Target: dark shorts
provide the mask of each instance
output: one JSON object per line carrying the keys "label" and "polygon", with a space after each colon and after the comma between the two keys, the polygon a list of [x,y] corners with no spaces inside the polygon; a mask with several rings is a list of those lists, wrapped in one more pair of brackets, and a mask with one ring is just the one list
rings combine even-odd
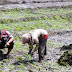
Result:
{"label": "dark shorts", "polygon": [[13,49],[14,43],[15,42],[11,42],[9,46],[7,47],[5,47],[5,44],[2,44],[0,47],[0,49],[8,48],[9,49]]}
{"label": "dark shorts", "polygon": [[46,39],[42,41],[39,41],[39,48],[41,46],[45,46],[47,41],[47,39]]}
{"label": "dark shorts", "polygon": [[39,45],[38,50],[39,58],[44,57],[42,56],[46,55],[46,45],[47,39],[46,39],[42,41],[39,41]]}

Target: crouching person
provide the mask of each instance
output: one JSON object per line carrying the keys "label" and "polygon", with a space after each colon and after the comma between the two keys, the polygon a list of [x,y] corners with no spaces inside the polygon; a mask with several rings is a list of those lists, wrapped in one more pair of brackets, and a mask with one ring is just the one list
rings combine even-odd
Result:
{"label": "crouching person", "polygon": [[5,31],[0,31],[0,49],[8,48],[8,51],[6,55],[5,53],[6,56],[10,53],[13,48],[14,43],[13,40],[14,42],[14,37],[7,31],[3,30]]}
{"label": "crouching person", "polygon": [[[32,30],[30,32],[26,34],[23,34],[23,36],[22,36],[22,42],[23,44],[28,43],[29,44],[29,53],[27,53],[33,55],[35,51],[38,50],[38,55],[39,55],[39,62],[41,62],[41,61],[44,58],[44,55],[46,55],[46,42],[47,42],[47,38],[48,38],[48,32],[45,30],[44,29],[36,29],[36,30]],[[33,45],[36,44],[36,47],[33,49]],[[33,50],[32,49],[33,49]]]}

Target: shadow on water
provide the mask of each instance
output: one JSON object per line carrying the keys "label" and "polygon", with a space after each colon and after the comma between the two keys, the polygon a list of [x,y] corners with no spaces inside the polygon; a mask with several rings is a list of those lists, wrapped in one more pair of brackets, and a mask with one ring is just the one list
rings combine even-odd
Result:
{"label": "shadow on water", "polygon": [[60,58],[58,60],[58,64],[61,65],[65,66],[69,65],[72,66],[72,44],[66,46],[65,45],[60,48],[61,51],[64,51],[65,49],[65,51],[61,57],[60,55]]}

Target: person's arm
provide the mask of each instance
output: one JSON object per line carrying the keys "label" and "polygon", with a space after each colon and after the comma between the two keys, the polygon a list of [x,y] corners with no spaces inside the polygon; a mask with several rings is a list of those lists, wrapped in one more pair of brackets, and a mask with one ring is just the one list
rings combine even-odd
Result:
{"label": "person's arm", "polygon": [[29,46],[29,50],[28,54],[31,54],[33,48],[33,44],[32,44],[30,45]]}
{"label": "person's arm", "polygon": [[6,42],[6,47],[10,45],[10,43],[14,41],[14,37],[11,37],[7,43]]}
{"label": "person's arm", "polygon": [[37,52],[37,50],[39,46],[39,40],[38,39],[39,38],[35,39],[36,46],[33,50],[31,54],[33,55],[36,50]]}
{"label": "person's arm", "polygon": [[[6,43],[6,46],[9,46],[11,42],[15,41],[14,40],[14,37],[9,38],[11,39]],[[12,49],[7,48],[9,49],[8,50],[7,55],[11,52]]]}
{"label": "person's arm", "polygon": [[39,46],[39,44],[36,44],[36,46],[32,52],[31,55],[33,55],[36,50],[37,52],[37,50]]}
{"label": "person's arm", "polygon": [[[14,40],[14,37],[9,38],[11,39],[6,43],[6,46],[9,46],[11,42],[15,41]],[[7,55],[11,52],[12,49],[7,48],[9,49],[8,50]]]}
{"label": "person's arm", "polygon": [[7,43],[6,42],[6,47],[10,45],[10,43],[14,41],[14,37],[9,33],[11,32],[6,31],[6,33],[9,37],[9,39]]}
{"label": "person's arm", "polygon": [[[5,46],[7,47],[11,44],[10,43],[14,41],[14,37],[7,31],[6,32],[9,37],[9,39]],[[11,51],[13,49],[9,49],[8,47],[8,51],[6,55],[8,55]]]}
{"label": "person's arm", "polygon": [[14,37],[11,37],[7,43],[9,43],[9,44],[14,41]]}
{"label": "person's arm", "polygon": [[29,38],[29,50],[28,54],[31,54],[33,48],[34,40],[32,36]]}

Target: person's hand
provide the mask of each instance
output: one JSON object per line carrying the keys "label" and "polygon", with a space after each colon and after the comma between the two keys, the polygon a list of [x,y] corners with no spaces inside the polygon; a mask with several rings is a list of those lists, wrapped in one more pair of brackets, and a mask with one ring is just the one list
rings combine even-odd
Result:
{"label": "person's hand", "polygon": [[34,54],[34,52],[32,52],[31,55],[32,57]]}
{"label": "person's hand", "polygon": [[30,49],[28,53],[29,54],[31,54],[32,49]]}
{"label": "person's hand", "polygon": [[6,47],[10,45],[8,41],[5,45]]}

